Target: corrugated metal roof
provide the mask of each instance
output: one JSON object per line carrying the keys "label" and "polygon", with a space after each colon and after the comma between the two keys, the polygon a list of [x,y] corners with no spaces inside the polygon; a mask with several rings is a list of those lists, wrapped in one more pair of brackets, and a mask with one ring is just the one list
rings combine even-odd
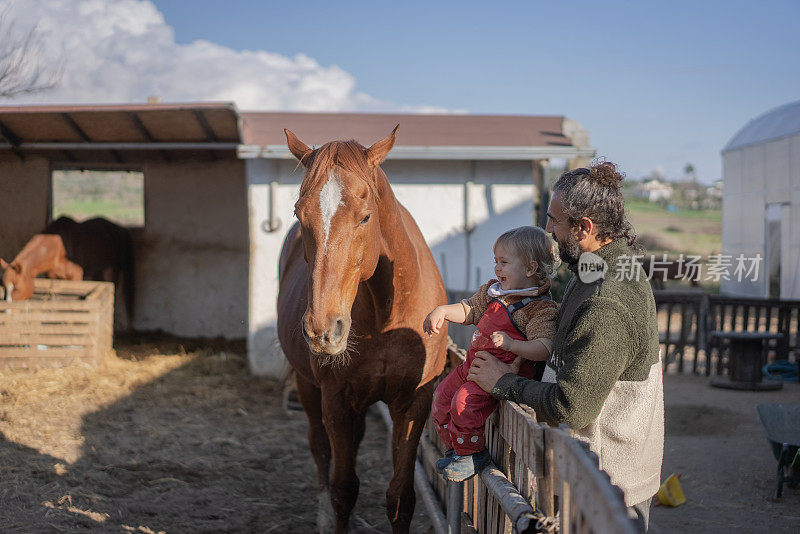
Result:
{"label": "corrugated metal roof", "polygon": [[236,157],[236,148],[241,142],[238,113],[233,103],[191,103],[187,104],[153,104],[49,106],[0,106],[0,135],[6,142],[1,148],[21,155],[36,154],[65,161],[107,163],[133,163],[153,158],[166,159],[197,156],[201,151],[213,156]]}
{"label": "corrugated metal roof", "polygon": [[289,129],[308,145],[318,146],[334,139],[354,139],[367,146],[387,136],[396,124],[400,125],[396,146],[480,146],[527,147],[572,146],[572,141],[563,134],[563,116],[430,115],[359,113],[282,113],[242,112],[244,145],[264,146],[285,145],[284,127]]}
{"label": "corrugated metal roof", "polygon": [[742,129],[737,132],[724,148],[723,152],[737,149],[745,146],[757,144],[774,140],[800,133],[800,100],[773,109],[756,118],[749,121]]}

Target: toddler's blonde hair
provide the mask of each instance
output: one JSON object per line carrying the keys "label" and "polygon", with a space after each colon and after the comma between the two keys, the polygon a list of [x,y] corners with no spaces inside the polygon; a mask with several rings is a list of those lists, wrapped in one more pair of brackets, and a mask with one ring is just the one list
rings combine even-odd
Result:
{"label": "toddler's blonde hair", "polygon": [[510,247],[520,256],[527,268],[535,262],[538,266],[535,275],[538,284],[542,283],[548,278],[553,278],[560,263],[557,245],[543,229],[537,226],[523,226],[505,232],[498,237],[493,246],[494,251],[498,245]]}

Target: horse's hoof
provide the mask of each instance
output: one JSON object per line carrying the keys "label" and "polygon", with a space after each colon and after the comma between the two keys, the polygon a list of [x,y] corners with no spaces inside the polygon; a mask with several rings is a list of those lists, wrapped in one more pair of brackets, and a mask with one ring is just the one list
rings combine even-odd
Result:
{"label": "horse's hoof", "polygon": [[334,532],[335,517],[331,502],[330,492],[326,489],[318,493],[317,529],[319,534],[329,534]]}

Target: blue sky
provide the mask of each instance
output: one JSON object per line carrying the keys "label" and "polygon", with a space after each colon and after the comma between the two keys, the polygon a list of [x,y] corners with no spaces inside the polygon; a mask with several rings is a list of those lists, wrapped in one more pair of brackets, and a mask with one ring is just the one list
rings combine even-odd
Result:
{"label": "blue sky", "polygon": [[286,2],[195,0],[10,0],[20,17],[27,17],[51,37],[51,50],[65,55],[68,62],[63,86],[37,101],[142,101],[153,93],[166,101],[235,100],[241,109],[371,110],[406,111],[441,109],[490,114],[556,114],[574,119],[590,131],[592,146],[635,178],[659,169],[668,177],[680,178],[686,163],[693,163],[701,180],[708,183],[721,176],[720,148],[750,119],[800,96],[800,1],[543,2]]}
{"label": "blue sky", "polygon": [[337,65],[355,77],[358,89],[376,97],[407,105],[428,105],[491,114],[560,114],[578,120],[589,132],[598,153],[620,163],[633,176],[660,169],[670,177],[680,177],[687,162],[693,163],[703,182],[721,177],[720,149],[750,119],[778,105],[800,98],[800,2],[761,1],[581,2],[406,2],[244,2],[155,0],[155,4],[173,28],[178,43],[206,39],[237,49],[267,49],[291,56],[302,51],[324,65]]}

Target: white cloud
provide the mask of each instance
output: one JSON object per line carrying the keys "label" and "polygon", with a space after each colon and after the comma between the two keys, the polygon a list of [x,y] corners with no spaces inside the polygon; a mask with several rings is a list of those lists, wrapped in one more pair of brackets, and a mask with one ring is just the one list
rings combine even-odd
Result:
{"label": "white cloud", "polygon": [[355,77],[335,65],[323,66],[307,55],[300,54],[290,57],[267,51],[238,51],[201,39],[186,45],[175,43],[174,33],[154,4],[147,0],[9,0],[8,16],[20,31],[36,26],[42,41],[42,58],[51,65],[63,62],[63,75],[58,85],[48,92],[16,97],[2,103],[144,103],[148,96],[158,96],[166,102],[215,101],[234,101],[240,109],[267,110],[338,111],[346,110],[440,113],[449,110],[430,106],[400,106],[357,91]]}

